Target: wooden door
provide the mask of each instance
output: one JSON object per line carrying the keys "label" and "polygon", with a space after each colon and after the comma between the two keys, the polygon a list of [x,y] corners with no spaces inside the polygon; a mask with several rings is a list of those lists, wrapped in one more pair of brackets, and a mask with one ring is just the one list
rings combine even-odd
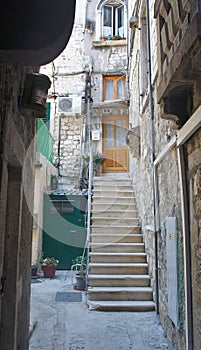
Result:
{"label": "wooden door", "polygon": [[103,121],[103,152],[105,156],[106,160],[103,166],[103,172],[127,172],[129,167],[129,157],[128,148],[126,142],[126,137],[128,129],[128,116],[111,116],[109,117],[105,117]]}

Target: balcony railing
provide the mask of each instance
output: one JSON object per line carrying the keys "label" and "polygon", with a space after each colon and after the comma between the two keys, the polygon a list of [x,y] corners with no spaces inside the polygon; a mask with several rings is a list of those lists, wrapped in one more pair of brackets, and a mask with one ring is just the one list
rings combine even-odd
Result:
{"label": "balcony railing", "polygon": [[39,118],[38,121],[37,130],[36,147],[36,151],[41,153],[42,154],[46,157],[46,159],[52,163],[53,159],[53,148],[54,140],[51,134],[50,133],[48,128],[42,119]]}

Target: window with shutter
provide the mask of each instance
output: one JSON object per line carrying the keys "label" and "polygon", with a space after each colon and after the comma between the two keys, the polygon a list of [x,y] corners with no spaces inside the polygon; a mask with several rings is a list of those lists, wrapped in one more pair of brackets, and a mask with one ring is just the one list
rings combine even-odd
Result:
{"label": "window with shutter", "polygon": [[106,37],[111,36],[111,37],[116,36],[125,37],[126,35],[125,20],[125,7],[122,3],[121,1],[108,1],[107,3],[106,1],[102,8],[102,35]]}

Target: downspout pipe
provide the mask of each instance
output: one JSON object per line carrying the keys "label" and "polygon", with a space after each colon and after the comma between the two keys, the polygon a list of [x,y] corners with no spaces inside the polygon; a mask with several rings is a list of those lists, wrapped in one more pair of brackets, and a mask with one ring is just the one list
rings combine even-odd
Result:
{"label": "downspout pipe", "polygon": [[149,99],[150,111],[151,123],[151,127],[152,141],[151,139],[152,147],[152,177],[153,199],[153,204],[154,226],[154,237],[155,259],[155,282],[156,294],[155,299],[156,309],[156,313],[159,314],[159,287],[158,264],[158,236],[156,220],[156,210],[157,206],[156,199],[156,192],[155,169],[154,165],[155,159],[155,139],[154,116],[153,93],[152,83],[151,56],[151,49],[150,40],[151,42],[150,33],[150,19],[149,0],[146,0],[146,10],[147,26],[146,24],[147,32],[147,47],[148,69],[148,77]]}
{"label": "downspout pipe", "polygon": [[178,161],[179,173],[181,193],[181,201],[182,219],[183,237],[184,243],[183,241],[184,253],[184,267],[185,289],[185,308],[186,326],[185,324],[186,332],[186,350],[193,350],[194,346],[193,345],[193,331],[192,308],[192,292],[191,288],[192,284],[191,275],[191,261],[190,242],[190,238],[189,234],[190,230],[188,209],[187,182],[185,169],[186,169],[185,159],[183,145],[179,145],[177,149]]}
{"label": "downspout pipe", "polygon": [[61,168],[60,157],[60,147],[61,131],[61,116],[59,116],[59,120],[58,133],[58,145],[57,154],[58,160],[57,164],[58,172],[58,177],[61,177],[60,166]]}

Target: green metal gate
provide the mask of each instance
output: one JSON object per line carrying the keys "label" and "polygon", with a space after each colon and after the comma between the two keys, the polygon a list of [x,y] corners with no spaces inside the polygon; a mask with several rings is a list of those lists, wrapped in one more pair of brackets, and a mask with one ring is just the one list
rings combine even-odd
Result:
{"label": "green metal gate", "polygon": [[45,257],[54,257],[59,260],[58,269],[70,269],[72,263],[72,259],[79,255],[82,255],[83,250],[86,238],[86,219],[87,197],[87,191],[70,190],[66,191],[62,190],[58,190],[44,196],[44,205],[43,228],[43,246],[42,250]]}

